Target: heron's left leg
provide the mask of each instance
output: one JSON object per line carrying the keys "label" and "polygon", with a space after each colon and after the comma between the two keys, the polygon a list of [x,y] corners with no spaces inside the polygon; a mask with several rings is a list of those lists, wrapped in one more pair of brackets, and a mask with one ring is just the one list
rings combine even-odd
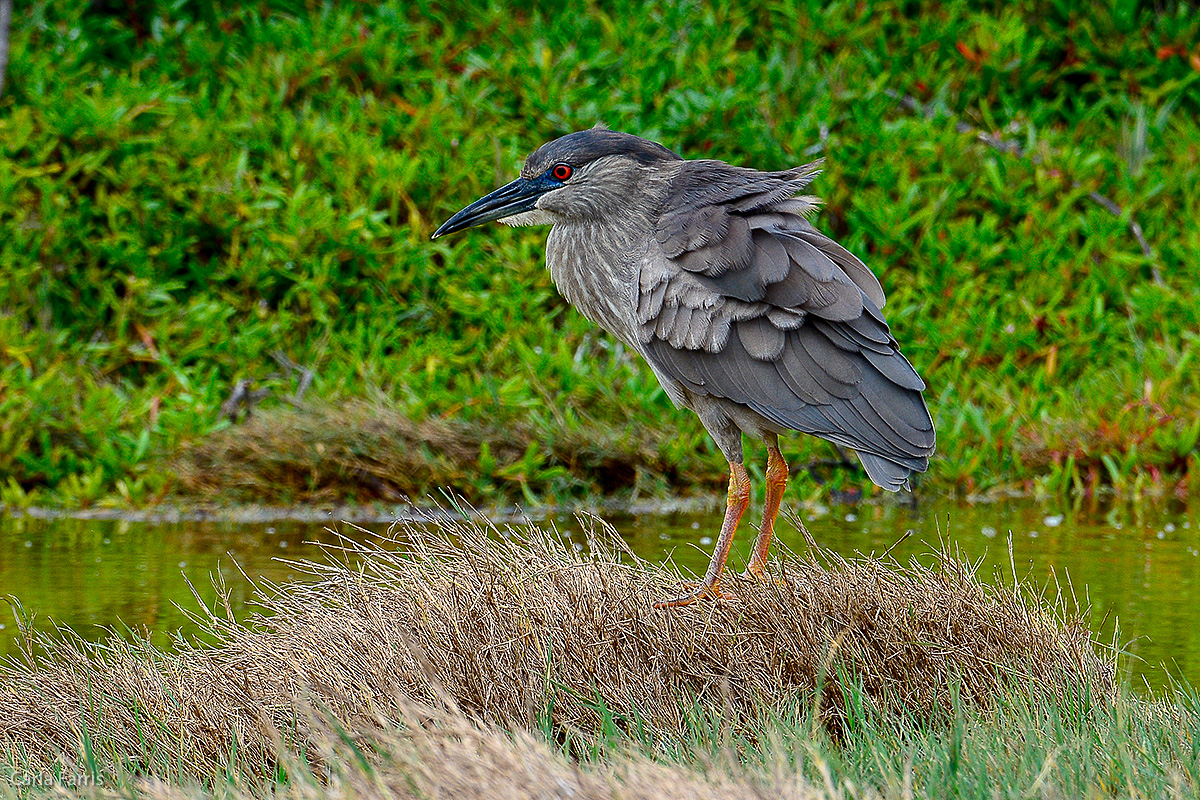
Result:
{"label": "heron's left leg", "polygon": [[668,600],[654,603],[656,608],[676,607],[689,605],[707,597],[727,597],[720,589],[721,578],[731,546],[734,534],[742,516],[749,505],[751,489],[749,477],[743,463],[730,461],[730,476],[726,512],[720,533],[704,579],[699,585],[684,595]]}
{"label": "heron's left leg", "polygon": [[776,443],[768,445],[768,458],[763,518],[759,533],[755,543],[752,555],[744,573],[745,577],[761,578],[764,572],[769,550],[773,537],[775,524],[788,478],[788,467]]}

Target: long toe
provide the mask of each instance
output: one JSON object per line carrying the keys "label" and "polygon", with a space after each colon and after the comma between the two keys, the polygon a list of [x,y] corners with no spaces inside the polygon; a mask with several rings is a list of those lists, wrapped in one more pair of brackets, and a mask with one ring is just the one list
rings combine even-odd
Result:
{"label": "long toe", "polygon": [[[751,586],[757,589],[772,585],[781,586],[786,585],[786,580],[782,577],[773,577],[762,568],[756,570],[749,566],[744,572],[739,575],[741,579],[748,582]],[[751,591],[748,587],[746,591]]]}
{"label": "long toe", "polygon": [[722,589],[719,581],[711,584],[700,583],[683,595],[667,600],[655,602],[654,607],[658,609],[688,606],[703,599],[710,598],[721,601],[736,600],[737,596]]}
{"label": "long toe", "polygon": [[746,570],[741,573],[740,577],[745,580],[761,583],[767,583],[771,582],[771,578],[766,573],[765,567],[752,563],[747,566]]}

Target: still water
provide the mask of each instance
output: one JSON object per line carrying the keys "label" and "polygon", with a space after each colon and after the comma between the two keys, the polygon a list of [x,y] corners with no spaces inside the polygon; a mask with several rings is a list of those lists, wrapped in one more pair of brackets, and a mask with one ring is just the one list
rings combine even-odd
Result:
{"label": "still water", "polygon": [[[913,557],[928,563],[943,541],[971,560],[982,559],[979,573],[984,580],[1012,580],[1008,542],[1011,533],[1016,574],[1040,586],[1071,583],[1081,604],[1091,603],[1086,619],[1107,643],[1119,621],[1122,648],[1130,655],[1121,662],[1136,684],[1160,688],[1176,677],[1200,687],[1200,513],[1184,510],[1118,508],[1103,514],[1053,510],[1027,502],[1005,504],[929,507],[915,511],[895,505],[836,506],[800,512],[816,541],[843,555],[890,552],[902,563]],[[253,589],[246,576],[278,582],[308,579],[287,560],[326,558],[318,544],[338,541],[331,529],[354,535],[352,526],[323,522],[145,522],[0,516],[0,594],[43,630],[61,624],[92,640],[108,636],[108,629],[148,629],[161,645],[171,633],[196,631],[186,612],[198,610],[189,581],[207,603],[214,599],[213,578],[218,575],[230,586],[235,614],[252,611]],[[671,557],[683,570],[703,571],[721,515],[716,512],[607,517],[637,554],[653,562]],[[14,652],[17,636],[16,613],[0,604],[0,655]],[[730,562],[740,570],[755,532],[746,524]],[[581,544],[586,540],[573,516],[546,519]],[[806,544],[793,526],[781,522],[780,541],[800,553]],[[387,532],[387,523],[362,525],[378,533]]]}

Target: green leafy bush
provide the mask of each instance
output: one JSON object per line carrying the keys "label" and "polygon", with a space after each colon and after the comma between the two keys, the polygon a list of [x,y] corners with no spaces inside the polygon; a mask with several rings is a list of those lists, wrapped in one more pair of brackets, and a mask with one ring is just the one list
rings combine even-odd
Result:
{"label": "green leafy bush", "polygon": [[[962,493],[1016,486],[1039,491],[1187,491],[1196,483],[1198,279],[1200,196],[1200,21],[1185,3],[1156,10],[1132,4],[1082,13],[1069,3],[1014,3],[991,12],[953,3],[562,3],[530,9],[460,3],[259,3],[232,8],[180,0],[79,8],[43,2],[18,8],[0,117],[0,476],[7,502],[146,503],[180,487],[172,465],[184,446],[235,435],[218,410],[238,379],[276,389],[262,408],[274,414],[306,414],[279,400],[294,388],[270,354],[281,353],[316,372],[307,400],[331,406],[370,396],[416,422],[442,418],[482,430],[518,428],[541,445],[518,461],[545,479],[516,481],[481,447],[468,488],[479,496],[531,497],[721,484],[724,465],[697,422],[674,411],[645,368],[565,306],[541,265],[544,231],[496,229],[430,243],[428,233],[451,212],[512,176],[523,154],[545,139],[598,122],[656,138],[683,153],[774,169],[825,156],[827,170],[814,187],[827,203],[817,221],[875,268],[889,294],[888,317],[906,353],[928,379],[940,450],[926,485]],[[584,431],[616,430],[613,470],[581,469],[565,446]],[[788,446],[798,464],[830,455],[827,445],[801,437]],[[1152,252],[1147,256],[1129,226],[1135,220]],[[460,477],[435,473],[428,488]]]}

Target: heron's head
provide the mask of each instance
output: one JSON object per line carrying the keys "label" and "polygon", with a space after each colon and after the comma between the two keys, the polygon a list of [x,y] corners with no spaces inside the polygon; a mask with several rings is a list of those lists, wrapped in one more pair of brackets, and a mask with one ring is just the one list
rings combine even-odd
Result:
{"label": "heron's head", "polygon": [[514,225],[545,224],[601,218],[627,210],[636,200],[644,174],[654,167],[681,160],[679,156],[657,143],[633,135],[599,128],[572,133],[543,145],[528,157],[518,179],[498,189],[456,213],[432,234],[434,238],[495,220]]}

